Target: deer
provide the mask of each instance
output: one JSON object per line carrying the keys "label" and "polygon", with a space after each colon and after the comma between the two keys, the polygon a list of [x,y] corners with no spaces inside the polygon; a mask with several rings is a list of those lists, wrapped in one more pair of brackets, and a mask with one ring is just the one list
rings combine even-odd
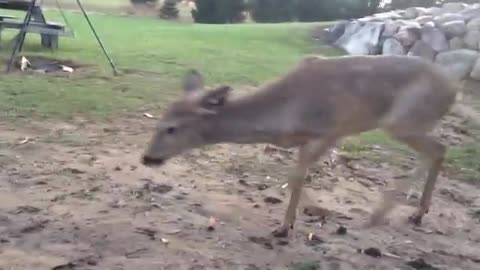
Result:
{"label": "deer", "polygon": [[[283,148],[298,149],[295,166],[288,172],[289,201],[282,224],[271,233],[276,237],[288,237],[293,230],[298,206],[308,171],[321,156],[325,154],[343,138],[376,129],[381,130],[397,141],[406,145],[421,157],[418,172],[423,172],[426,178],[419,204],[416,210],[406,221],[420,226],[423,218],[429,211],[435,185],[446,155],[447,147],[434,138],[430,133],[444,116],[451,111],[461,91],[458,83],[450,78],[441,68],[418,57],[404,56],[346,56],[328,57],[308,55],[279,77],[256,88],[254,93],[233,98],[231,86],[224,84],[205,91],[203,75],[197,69],[189,69],[183,77],[183,95],[169,106],[160,118],[151,140],[141,158],[141,163],[148,167],[159,167],[172,158],[192,149],[220,143],[241,144],[269,144]],[[395,196],[385,190],[382,200],[367,222],[372,226],[378,225],[395,206]]]}

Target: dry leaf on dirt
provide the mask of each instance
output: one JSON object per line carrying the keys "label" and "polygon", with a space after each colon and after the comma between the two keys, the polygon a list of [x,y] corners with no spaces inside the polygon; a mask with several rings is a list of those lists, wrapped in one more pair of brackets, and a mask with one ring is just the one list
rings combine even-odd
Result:
{"label": "dry leaf on dirt", "polygon": [[161,238],[162,243],[167,244],[170,242],[169,240],[165,238]]}
{"label": "dry leaf on dirt", "polygon": [[22,145],[25,144],[30,141],[30,138],[28,137],[26,137],[23,139],[19,142],[18,141],[18,145]]}
{"label": "dry leaf on dirt", "polygon": [[153,119],[154,117],[152,114],[148,113],[144,113],[144,116],[148,118]]}

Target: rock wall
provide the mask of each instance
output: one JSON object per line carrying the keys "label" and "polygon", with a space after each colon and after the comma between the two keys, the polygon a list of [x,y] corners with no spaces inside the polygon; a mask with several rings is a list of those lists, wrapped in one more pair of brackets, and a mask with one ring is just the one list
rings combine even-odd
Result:
{"label": "rock wall", "polygon": [[459,79],[466,79],[471,78],[480,81],[480,4],[448,3],[440,7],[423,8],[415,7],[404,10],[399,10],[377,14],[359,19],[347,21],[340,21],[331,28],[326,30],[332,43],[352,55],[405,55],[423,58],[436,63],[445,69],[452,76]]}

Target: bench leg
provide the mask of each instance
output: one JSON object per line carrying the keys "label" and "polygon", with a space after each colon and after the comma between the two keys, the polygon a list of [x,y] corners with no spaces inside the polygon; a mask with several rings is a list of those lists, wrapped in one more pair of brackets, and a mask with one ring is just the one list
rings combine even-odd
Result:
{"label": "bench leg", "polygon": [[57,50],[58,48],[59,40],[59,36],[55,35],[51,35],[50,38],[50,48],[53,50]]}
{"label": "bench leg", "polygon": [[51,45],[51,37],[50,35],[42,34],[41,35],[41,45],[44,47],[48,47],[48,49]]}
{"label": "bench leg", "polygon": [[51,35],[45,34],[41,36],[41,42],[42,46],[50,49],[54,50],[58,49],[59,37],[56,35]]}

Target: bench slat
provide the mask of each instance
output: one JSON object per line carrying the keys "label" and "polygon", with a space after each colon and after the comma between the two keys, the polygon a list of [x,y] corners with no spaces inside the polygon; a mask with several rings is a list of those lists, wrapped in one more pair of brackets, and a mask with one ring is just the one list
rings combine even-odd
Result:
{"label": "bench slat", "polygon": [[[72,31],[66,31],[64,26],[60,24],[47,24],[34,22],[30,22],[26,32],[30,32],[43,34],[56,35],[60,36],[73,37],[74,35]],[[5,28],[21,29],[23,25],[23,23],[17,22],[5,21],[1,21],[0,23],[0,27]]]}

